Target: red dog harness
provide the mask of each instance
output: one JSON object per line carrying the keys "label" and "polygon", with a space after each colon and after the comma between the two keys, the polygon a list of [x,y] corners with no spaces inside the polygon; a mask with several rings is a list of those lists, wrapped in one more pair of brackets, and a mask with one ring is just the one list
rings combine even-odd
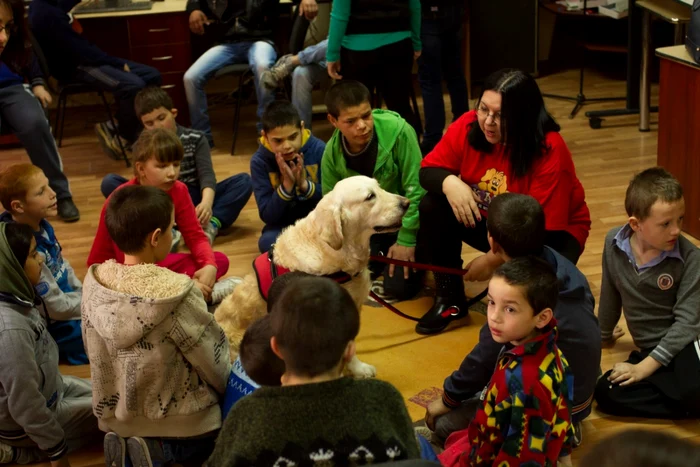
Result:
{"label": "red dog harness", "polygon": [[[259,290],[262,297],[267,301],[270,288],[274,279],[291,271],[274,263],[274,244],[269,251],[257,257],[253,263],[253,268],[255,272]],[[333,280],[340,284],[344,284],[353,279],[347,272],[340,271],[333,274],[324,276]]]}

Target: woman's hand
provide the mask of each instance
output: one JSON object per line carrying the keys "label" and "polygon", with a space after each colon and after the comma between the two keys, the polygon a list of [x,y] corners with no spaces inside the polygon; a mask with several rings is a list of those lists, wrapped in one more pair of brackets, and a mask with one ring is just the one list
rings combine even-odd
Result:
{"label": "woman's hand", "polygon": [[336,61],[334,62],[327,62],[327,67],[328,75],[332,78],[336,80],[342,80],[342,75],[340,75],[341,65],[340,61]]}
{"label": "woman's hand", "polygon": [[456,218],[460,223],[474,227],[477,221],[481,221],[481,215],[477,203],[478,198],[471,188],[455,175],[449,175],[443,182],[443,192],[446,196]]}

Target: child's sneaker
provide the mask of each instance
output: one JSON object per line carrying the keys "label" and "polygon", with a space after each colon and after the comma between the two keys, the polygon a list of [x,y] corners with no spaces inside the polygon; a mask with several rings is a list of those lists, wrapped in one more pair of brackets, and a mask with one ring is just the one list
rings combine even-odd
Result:
{"label": "child's sneaker", "polygon": [[172,253],[176,252],[180,242],[182,239],[182,235],[178,229],[173,228],[172,231],[172,236],[171,247],[170,252]]}
{"label": "child's sneaker", "polygon": [[292,54],[283,55],[269,70],[264,71],[261,75],[260,80],[267,89],[276,89],[284,79],[291,74],[295,67],[292,63]]}
{"label": "child's sneaker", "polygon": [[166,463],[165,455],[160,440],[137,437],[131,437],[126,441],[129,457],[134,467],[163,467]]}
{"label": "child's sneaker", "polygon": [[14,454],[14,449],[13,447],[3,443],[0,443],[0,464],[8,464],[13,462]]}
{"label": "child's sneaker", "polygon": [[203,228],[203,230],[209,241],[209,243],[213,246],[215,239],[218,235],[219,231],[219,227],[213,221],[209,221]]}
{"label": "child's sneaker", "polygon": [[105,433],[103,447],[104,447],[105,465],[107,467],[126,467],[131,464],[126,462],[126,447],[125,440],[113,432],[110,432],[106,434]]}
{"label": "child's sneaker", "polygon": [[232,293],[238,284],[239,284],[244,280],[240,277],[229,277],[216,282],[212,290],[210,304],[213,305],[219,304],[226,297]]}

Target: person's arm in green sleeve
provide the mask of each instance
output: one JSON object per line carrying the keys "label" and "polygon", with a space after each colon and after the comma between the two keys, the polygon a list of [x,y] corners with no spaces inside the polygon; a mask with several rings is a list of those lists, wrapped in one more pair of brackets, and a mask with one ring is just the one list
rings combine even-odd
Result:
{"label": "person's arm in green sleeve", "polygon": [[409,0],[409,6],[411,14],[411,36],[413,47],[414,52],[422,51],[421,34],[422,11],[420,0]]}
{"label": "person's arm in green sleeve", "polygon": [[[335,62],[340,60],[340,54],[341,44],[346,31],[350,15],[351,5],[351,0],[334,0],[332,4],[332,8],[331,12],[328,39],[328,45],[326,59],[329,62]],[[420,0],[411,0],[415,2]]]}
{"label": "person's arm in green sleeve", "polygon": [[334,140],[332,139],[326,147],[324,153],[321,164],[321,179],[323,195],[327,195],[342,178],[338,172],[333,162],[333,158],[331,152]]}

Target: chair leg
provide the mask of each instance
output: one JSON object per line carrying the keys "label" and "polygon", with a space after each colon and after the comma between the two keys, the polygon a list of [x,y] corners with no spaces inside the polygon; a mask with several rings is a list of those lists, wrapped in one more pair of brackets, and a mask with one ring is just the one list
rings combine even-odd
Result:
{"label": "chair leg", "polygon": [[242,89],[245,77],[248,73],[243,73],[239,75],[238,91],[236,101],[235,111],[233,125],[233,137],[232,144],[230,152],[231,155],[235,155],[235,151],[238,133],[239,128],[240,112],[241,105],[242,99]]}
{"label": "chair leg", "polygon": [[[112,114],[109,104],[103,91],[98,91],[99,96],[100,96],[105,107],[106,112],[109,120],[115,130],[117,130],[117,125]],[[116,138],[126,165],[126,167],[130,167],[131,165],[125,149],[119,136],[117,131],[117,138]]]}
{"label": "chair leg", "polygon": [[61,114],[59,130],[58,145],[59,148],[62,147],[62,142],[64,131],[64,127],[66,115],[67,99],[68,95],[63,95],[63,104],[61,110]]}

